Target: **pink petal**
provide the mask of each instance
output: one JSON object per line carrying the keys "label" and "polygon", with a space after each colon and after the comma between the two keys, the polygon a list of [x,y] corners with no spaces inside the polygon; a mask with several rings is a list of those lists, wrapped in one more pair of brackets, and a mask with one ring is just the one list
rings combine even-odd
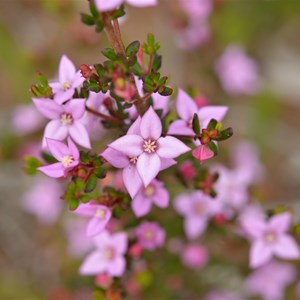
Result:
{"label": "pink petal", "polygon": [[57,93],[57,92],[62,90],[62,84],[59,82],[51,82],[53,83],[49,83],[49,85],[52,89],[52,91],[54,94]]}
{"label": "pink petal", "polygon": [[57,140],[49,139],[51,138],[46,138],[47,145],[50,152],[58,161],[61,161],[63,157],[70,154],[69,148],[62,142]]}
{"label": "pink petal", "polygon": [[274,253],[279,257],[285,259],[299,259],[300,257],[300,253],[298,244],[296,242],[291,236],[287,235],[284,235],[280,236],[278,241],[274,247]]}
{"label": "pink petal", "polygon": [[176,106],[177,112],[178,114],[181,118],[182,119],[187,122],[190,122],[193,117],[194,113],[197,113],[198,109],[196,104],[194,100],[184,91],[181,89],[179,89],[177,97]]}
{"label": "pink petal", "polygon": [[81,266],[79,270],[79,273],[82,275],[97,275],[100,273],[104,272],[107,268],[107,261],[103,259],[103,257],[102,253],[98,251],[95,251],[88,255]]}
{"label": "pink petal", "polygon": [[104,231],[94,237],[93,238],[93,242],[98,249],[102,249],[109,245],[110,247],[111,245],[111,237],[110,233],[106,230],[104,230]]}
{"label": "pink petal", "polygon": [[281,233],[287,232],[289,228],[291,223],[291,214],[287,212],[273,216],[269,221],[269,226],[275,230],[276,232]]}
{"label": "pink petal", "polygon": [[[99,205],[98,205],[90,203],[81,203],[77,208],[77,209],[72,212],[74,213],[81,216],[91,217],[95,216],[97,209],[101,206]],[[107,210],[107,207],[102,205],[101,205],[103,208]]]}
{"label": "pink petal", "polygon": [[65,173],[64,174],[65,170],[64,168],[60,162],[49,165],[45,166],[44,166],[37,168],[38,170],[42,172],[48,176],[53,178],[57,178],[64,177]]}
{"label": "pink petal", "polygon": [[104,218],[106,219],[101,219],[98,217],[93,217],[89,222],[86,229],[86,235],[89,237],[94,236],[102,232],[105,228],[109,220],[110,219]]}
{"label": "pink petal", "polygon": [[161,158],[161,169],[160,169],[161,171],[167,169],[172,166],[178,163],[173,159],[165,158]]}
{"label": "pink petal", "polygon": [[90,139],[87,131],[85,127],[78,121],[74,121],[72,125],[70,126],[69,127],[69,133],[73,140],[78,144],[86,148],[91,149]]}
{"label": "pink petal", "polygon": [[124,168],[122,173],[123,181],[124,184],[127,190],[131,197],[132,198],[134,198],[135,197],[137,193],[143,185],[142,179],[141,178],[139,174],[135,165],[129,164],[128,166]]}
{"label": "pink petal", "polygon": [[150,155],[145,153],[143,153],[143,154],[139,156],[137,164],[137,169],[140,176],[143,182],[145,187],[149,185],[152,180],[156,177],[160,170],[160,165],[161,165],[159,156],[155,153]]}
{"label": "pink petal", "polygon": [[67,142],[68,142],[68,146],[70,153],[74,158],[75,160],[79,160],[80,156],[80,154],[78,150],[78,149],[74,143],[71,139],[72,138],[68,137]]}
{"label": "pink petal", "polygon": [[59,81],[62,83],[67,82],[72,83],[76,70],[74,65],[72,61],[65,55],[64,54],[61,58],[59,66]]}
{"label": "pink petal", "polygon": [[32,100],[34,103],[38,111],[45,117],[51,120],[55,120],[60,119],[60,116],[63,112],[63,108],[52,100],[45,98],[33,98]]}
{"label": "pink petal", "polygon": [[195,135],[192,129],[187,125],[186,121],[182,120],[177,120],[173,122],[172,122],[169,127],[168,131],[168,135],[178,135],[189,136],[193,136]]}
{"label": "pink petal", "polygon": [[228,107],[226,106],[206,106],[202,108],[201,108],[198,113],[201,128],[206,128],[208,124],[211,119],[215,119],[218,121],[222,121],[228,110]]}
{"label": "pink petal", "polygon": [[204,162],[204,161],[209,159],[215,156],[214,152],[207,146],[209,145],[200,145],[199,147],[195,148],[192,152],[193,157],[194,157],[201,162],[200,163]]}
{"label": "pink petal", "polygon": [[157,0],[126,0],[127,3],[133,6],[140,7],[154,6],[157,5]]}
{"label": "pink petal", "polygon": [[259,240],[256,240],[252,245],[250,251],[250,266],[251,268],[255,268],[260,266],[264,264],[269,261],[272,257],[272,248],[266,245],[263,241]]}
{"label": "pink petal", "polygon": [[152,96],[153,102],[153,106],[155,110],[162,110],[162,116],[165,116],[167,114],[169,107],[169,97],[163,96],[157,93],[154,93]]}
{"label": "pink petal", "polygon": [[62,89],[59,91],[55,93],[54,97],[54,101],[58,104],[60,105],[69,100],[72,99],[74,94],[75,90],[74,88],[70,88],[65,91]]}
{"label": "pink petal", "polygon": [[137,217],[141,217],[149,213],[151,209],[152,203],[151,199],[150,199],[144,195],[143,190],[144,190],[142,187],[142,191],[136,195],[133,199],[131,204],[133,212]]}
{"label": "pink petal", "polygon": [[142,147],[143,141],[142,137],[138,135],[126,135],[124,136],[119,138],[110,144],[108,146],[113,149],[121,152],[129,156],[129,157],[134,156],[139,156],[143,151]]}
{"label": "pink petal", "polygon": [[262,237],[262,235],[264,235],[266,227],[266,225],[262,220],[258,220],[253,218],[248,217],[250,218],[241,219],[241,224],[246,233],[250,235],[251,237],[256,239]]}
{"label": "pink petal", "polygon": [[122,257],[116,257],[113,261],[109,263],[107,270],[108,274],[112,276],[121,277],[125,271],[126,262],[124,258]]}
{"label": "pink petal", "polygon": [[203,234],[207,227],[207,220],[206,218],[202,218],[198,216],[196,217],[189,217],[185,219],[184,224],[185,233],[189,239],[195,239],[201,235]]}
{"label": "pink petal", "polygon": [[85,80],[85,79],[82,75],[80,71],[79,71],[75,73],[73,80],[72,87],[75,88],[80,87],[83,83]]}
{"label": "pink petal", "polygon": [[127,132],[127,135],[131,134],[140,135],[141,135],[140,130],[141,118],[140,115],[130,127]]}
{"label": "pink petal", "polygon": [[174,137],[168,136],[164,137],[162,137],[158,139],[158,148],[156,153],[161,157],[166,158],[175,158],[182,154],[187,152],[191,150],[190,148],[186,146],[183,142]]}
{"label": "pink petal", "polygon": [[124,168],[129,165],[130,162],[129,161],[128,156],[120,152],[108,147],[106,150],[101,153],[101,156],[106,160],[113,166],[116,168]]}
{"label": "pink petal", "polygon": [[68,101],[64,106],[64,108],[65,112],[71,114],[73,118],[74,119],[76,120],[81,118],[84,115],[85,111],[85,104],[86,100],[84,99],[75,99]]}
{"label": "pink petal", "polygon": [[127,250],[128,246],[128,238],[127,234],[123,232],[118,232],[120,233],[115,233],[115,234],[111,236],[111,238],[115,247],[116,253],[121,254],[125,254]]}
{"label": "pink petal", "polygon": [[162,126],[160,118],[158,116],[151,106],[150,106],[146,113],[143,116],[141,121],[140,128],[141,134],[144,139],[152,139],[156,140],[161,136],[162,130]]}
{"label": "pink petal", "polygon": [[62,141],[63,140],[67,137],[68,133],[68,128],[61,123],[61,121],[57,120],[52,120],[46,125],[44,133],[42,147],[45,148],[46,148],[47,144],[46,142],[46,138],[49,138]]}
{"label": "pink petal", "polygon": [[125,1],[123,0],[108,0],[110,1],[104,0],[95,0],[95,4],[96,6],[99,11],[107,11],[116,9]]}
{"label": "pink petal", "polygon": [[176,198],[174,202],[174,207],[177,212],[181,215],[185,216],[189,216],[190,214],[192,201],[191,203],[191,195],[189,194],[182,194],[177,197]]}
{"label": "pink petal", "polygon": [[156,192],[153,198],[153,201],[156,205],[157,206],[161,208],[166,208],[169,204],[169,195],[168,191],[164,188],[157,188]]}

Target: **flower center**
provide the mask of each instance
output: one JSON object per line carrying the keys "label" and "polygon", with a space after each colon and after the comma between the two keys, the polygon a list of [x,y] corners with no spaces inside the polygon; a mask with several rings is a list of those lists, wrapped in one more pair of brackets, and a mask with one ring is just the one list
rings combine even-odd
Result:
{"label": "flower center", "polygon": [[148,197],[154,196],[153,195],[155,192],[155,187],[152,185],[150,185],[146,187],[144,191],[144,194]]}
{"label": "flower center", "polygon": [[100,209],[97,209],[96,213],[96,217],[98,217],[100,219],[104,219],[106,215],[106,211],[104,209],[98,208]]}
{"label": "flower center", "polygon": [[73,156],[67,155],[63,157],[61,161],[62,165],[65,167],[71,166],[70,165],[71,163],[75,161],[74,160]]}
{"label": "flower center", "polygon": [[204,207],[203,203],[198,203],[200,202],[194,204],[196,205],[193,206],[193,210],[197,213],[195,214],[202,215],[205,211],[205,205]]}
{"label": "flower center", "polygon": [[67,91],[71,86],[70,82],[67,81],[63,83],[62,86],[64,91]]}
{"label": "flower center", "polygon": [[149,229],[145,230],[144,234],[144,238],[149,241],[153,240],[155,235],[154,234],[153,230]]}
{"label": "flower center", "polygon": [[138,159],[138,157],[137,156],[131,156],[133,157],[129,157],[130,164],[131,163],[135,165],[137,163]]}
{"label": "flower center", "polygon": [[108,247],[104,249],[104,255],[107,260],[113,260],[115,256],[115,251],[112,247]]}
{"label": "flower center", "polygon": [[148,140],[144,140],[143,147],[144,152],[148,153],[149,154],[156,152],[158,145],[156,140],[150,139],[146,139]]}
{"label": "flower center", "polygon": [[274,243],[275,242],[277,238],[275,233],[273,232],[266,232],[264,236],[265,241],[270,244]]}
{"label": "flower center", "polygon": [[72,115],[67,113],[63,113],[62,115],[61,113],[61,117],[60,119],[62,124],[65,125],[69,125],[73,123],[73,119]]}

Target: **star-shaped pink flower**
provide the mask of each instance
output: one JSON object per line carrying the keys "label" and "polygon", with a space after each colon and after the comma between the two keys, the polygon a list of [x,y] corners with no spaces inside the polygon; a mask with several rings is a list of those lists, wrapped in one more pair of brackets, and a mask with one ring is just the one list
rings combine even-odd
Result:
{"label": "star-shaped pink flower", "polygon": [[76,69],[72,61],[65,55],[63,55],[60,60],[58,77],[59,81],[50,83],[49,84],[54,94],[54,100],[59,104],[61,104],[68,100],[72,99],[76,88],[80,87],[83,83],[85,79],[78,70],[76,73]]}
{"label": "star-shaped pink flower", "polygon": [[184,153],[188,152],[190,148],[176,138],[169,136],[161,137],[162,131],[162,125],[158,116],[155,112],[151,106],[141,119],[140,126],[140,134],[128,134],[120,138],[108,145],[111,148],[120,152],[121,152],[129,157],[137,157],[137,170],[146,188],[155,177],[156,177],[160,170],[162,165],[162,160],[166,158],[175,158]]}
{"label": "star-shaped pink flower", "polygon": [[82,216],[91,217],[91,218],[87,226],[86,231],[87,236],[93,236],[98,234],[102,232],[105,228],[110,219],[112,214],[108,207],[98,204],[91,202],[87,203],[81,203],[78,207],[74,212],[76,214]]}
{"label": "star-shaped pink flower", "polygon": [[85,110],[85,99],[74,99],[67,102],[66,104],[62,105],[57,104],[56,102],[50,99],[44,98],[32,98],[33,102],[40,113],[47,118],[51,120],[46,126],[45,128],[42,147],[46,147],[46,142],[45,138],[50,138],[63,141],[69,134],[75,142],[80,145],[86,148],[91,148],[89,135],[84,125],[80,121],[84,114]]}
{"label": "star-shaped pink flower", "polygon": [[69,137],[68,140],[68,146],[63,143],[59,141],[47,138],[46,141],[50,152],[59,162],[49,165],[40,167],[37,169],[39,170],[48,176],[55,178],[66,177],[68,172],[79,164],[79,159],[80,155],[78,150],[76,146]]}

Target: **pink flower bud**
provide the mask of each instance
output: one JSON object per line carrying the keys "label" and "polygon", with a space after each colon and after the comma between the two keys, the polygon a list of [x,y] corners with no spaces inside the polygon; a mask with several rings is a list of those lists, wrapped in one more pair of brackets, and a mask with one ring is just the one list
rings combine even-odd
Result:
{"label": "pink flower bud", "polygon": [[106,289],[110,286],[112,282],[112,278],[108,275],[104,273],[97,275],[95,279],[95,284],[100,287],[104,289]]}
{"label": "pink flower bud", "polygon": [[183,251],[182,256],[182,260],[183,264],[190,268],[198,269],[204,267],[206,264],[208,260],[208,253],[206,249],[202,246],[195,244],[189,244]]}
{"label": "pink flower bud", "polygon": [[209,145],[200,145],[200,146],[193,150],[192,153],[193,156],[202,163],[206,160],[210,159],[210,158],[214,157],[214,152],[207,146]]}
{"label": "pink flower bud", "polygon": [[142,252],[142,248],[139,244],[135,244],[131,246],[128,252],[129,255],[135,258],[141,257],[140,256]]}

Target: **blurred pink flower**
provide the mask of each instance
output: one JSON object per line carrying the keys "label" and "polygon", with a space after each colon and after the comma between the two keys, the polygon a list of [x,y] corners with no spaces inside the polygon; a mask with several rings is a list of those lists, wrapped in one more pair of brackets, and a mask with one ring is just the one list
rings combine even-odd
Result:
{"label": "blurred pink flower", "polygon": [[142,248],[149,250],[154,250],[159,247],[160,247],[164,244],[165,240],[165,232],[159,224],[155,222],[150,222],[144,221],[136,228],[135,232],[138,242]]}
{"label": "blurred pink flower", "polygon": [[53,224],[58,218],[61,212],[63,207],[63,201],[59,198],[63,195],[63,190],[62,185],[58,182],[52,179],[42,176],[44,177],[37,177],[31,186],[29,190],[25,192],[22,198],[22,205],[25,211],[29,212],[37,217],[40,223],[47,224]]}
{"label": "blurred pink flower", "polygon": [[81,275],[97,275],[106,272],[109,276],[119,277],[123,274],[125,270],[126,262],[124,256],[127,250],[127,246],[128,242],[126,233],[122,232],[111,234],[105,231],[98,235],[93,238],[94,243],[97,249],[87,256],[81,266],[79,271]]}
{"label": "blurred pink flower", "polygon": [[260,266],[271,260],[274,255],[283,259],[296,259],[300,258],[300,254],[299,247],[294,238],[287,233],[291,223],[291,217],[290,213],[287,212],[272,216],[268,221],[261,220],[260,218],[248,218],[243,221],[243,227],[246,233],[249,234],[251,243],[250,258],[250,267],[255,268]]}
{"label": "blurred pink flower", "polygon": [[296,269],[293,265],[286,263],[272,261],[267,264],[257,269],[250,274],[246,280],[245,285],[246,285],[246,289],[249,295],[256,295],[260,296],[264,300],[284,300],[285,291],[286,287],[295,281],[296,277]]}
{"label": "blurred pink flower", "polygon": [[108,0],[95,0],[95,4],[98,10],[101,11],[107,11],[116,9],[120,6],[125,2],[132,6],[141,7],[153,6],[157,4],[157,0]]}
{"label": "blurred pink flower", "polygon": [[193,179],[197,176],[197,172],[192,163],[190,160],[185,160],[179,167],[179,171],[181,176],[182,176],[185,181],[188,181]]}
{"label": "blurred pink flower", "polygon": [[47,175],[47,176],[55,178],[66,177],[68,172],[79,164],[79,152],[76,146],[69,137],[68,140],[68,146],[63,143],[59,141],[47,138],[46,141],[50,152],[59,162],[49,165],[36,168],[40,171]]}
{"label": "blurred pink flower", "polygon": [[204,300],[242,300],[242,299],[238,294],[231,292],[219,290],[214,290],[216,291],[212,291],[204,297]]}
{"label": "blurred pink flower", "polygon": [[140,134],[128,134],[119,138],[107,146],[113,149],[121,152],[129,157],[137,159],[136,166],[137,170],[143,182],[145,187],[155,178],[161,169],[162,164],[162,160],[166,158],[173,159],[190,150],[186,145],[176,138],[169,136],[161,137],[162,131],[162,126],[161,121],[151,106],[140,120]]}
{"label": "blurred pink flower", "polygon": [[181,257],[183,264],[188,267],[194,269],[200,269],[204,267],[207,264],[208,260],[208,252],[206,248],[200,245],[196,244],[190,244],[186,246],[185,246],[183,250],[182,249]]}
{"label": "blurred pink flower", "polygon": [[243,94],[252,95],[258,92],[259,88],[259,82],[258,67],[255,61],[251,58],[246,55],[244,51],[240,46],[236,45],[230,45],[225,51],[222,55],[216,62],[215,66],[215,70],[222,84],[223,88],[228,94],[233,95],[238,95]]}
{"label": "blurred pink flower", "polygon": [[54,100],[59,104],[61,104],[68,100],[72,99],[76,88],[81,86],[85,79],[81,75],[80,71],[75,72],[77,71],[72,61],[65,55],[63,55],[60,60],[58,77],[59,81],[50,83],[49,84],[54,94]]}
{"label": "blurred pink flower", "polygon": [[151,209],[151,207],[153,203],[157,206],[161,208],[165,208],[168,206],[169,202],[169,194],[167,190],[165,188],[163,182],[154,179],[145,189],[143,186],[133,199],[131,204],[132,206],[133,211],[137,217],[140,217],[145,215],[149,213]]}
{"label": "blurred pink flower", "polygon": [[110,219],[112,214],[108,207],[92,202],[88,202],[90,203],[81,203],[76,210],[72,211],[76,214],[82,216],[89,217],[91,218],[87,225],[86,232],[87,236],[93,236],[98,234],[102,232],[105,228]]}

